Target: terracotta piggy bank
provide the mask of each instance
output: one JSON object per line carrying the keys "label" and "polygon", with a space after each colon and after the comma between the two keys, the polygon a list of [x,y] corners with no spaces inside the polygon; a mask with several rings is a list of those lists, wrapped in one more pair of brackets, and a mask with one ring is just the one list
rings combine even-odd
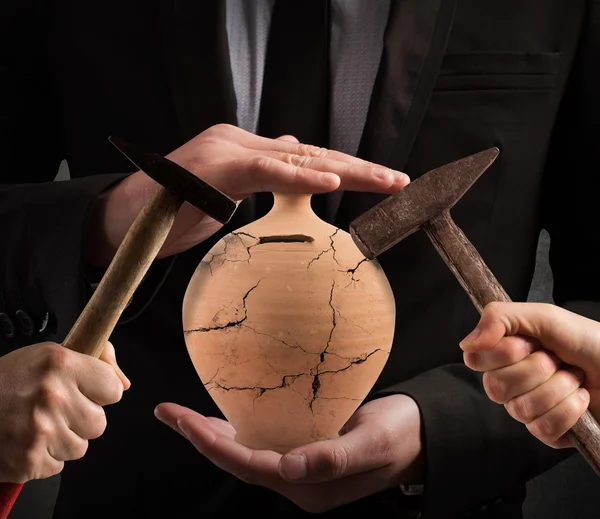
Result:
{"label": "terracotta piggy bank", "polygon": [[366,259],[354,244],[349,234],[319,219],[311,209],[309,195],[275,195],[273,208],[266,216],[227,235],[213,247],[196,269],[185,295],[183,310],[184,333],[189,354],[202,382],[223,414],[236,430],[236,440],[250,448],[273,450],[282,453],[301,445],[335,437],[369,392],[380,374],[389,356],[395,325],[395,303],[390,285],[378,261]]}

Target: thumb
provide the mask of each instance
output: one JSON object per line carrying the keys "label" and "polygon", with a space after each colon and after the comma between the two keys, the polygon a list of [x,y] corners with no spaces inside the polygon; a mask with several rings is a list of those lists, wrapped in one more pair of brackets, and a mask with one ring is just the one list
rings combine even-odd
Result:
{"label": "thumb", "polygon": [[279,463],[279,474],[283,479],[288,481],[316,483],[336,480],[354,474],[366,472],[383,466],[389,463],[388,455],[390,450],[385,448],[386,443],[380,434],[374,434],[373,427],[364,422],[346,434],[334,439],[317,442],[297,448],[283,455]]}
{"label": "thumb", "polygon": [[123,385],[124,391],[130,388],[131,384],[130,380],[126,376],[117,363],[115,349],[111,342],[107,342],[99,358],[101,360],[107,363],[112,366],[115,370]]}
{"label": "thumb", "polygon": [[461,342],[461,348],[465,351],[477,351],[490,348],[497,344],[503,336],[524,335],[537,339],[545,349],[550,350],[566,363],[581,366],[589,362],[600,363],[600,323],[568,311],[552,304],[540,303],[491,303],[485,307],[479,323],[473,332]]}

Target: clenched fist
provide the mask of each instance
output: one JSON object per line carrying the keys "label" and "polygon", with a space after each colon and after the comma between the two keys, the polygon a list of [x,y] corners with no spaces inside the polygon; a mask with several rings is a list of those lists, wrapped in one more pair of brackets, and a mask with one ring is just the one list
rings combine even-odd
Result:
{"label": "clenched fist", "polygon": [[106,418],[102,406],[117,403],[131,384],[117,365],[113,346],[108,343],[99,359],[74,352],[53,343],[41,343],[14,351],[0,358],[0,481],[5,482],[23,483],[29,480],[45,478],[60,473],[65,461],[81,458],[86,452],[89,440],[97,438],[105,432]]}
{"label": "clenched fist", "polygon": [[530,303],[492,303],[487,305],[476,328],[461,344],[466,365],[476,371],[484,372],[483,382],[487,395],[495,402],[503,404],[512,417],[525,424],[530,432],[547,445],[557,448],[573,447],[570,439],[565,435],[576,423],[588,406],[596,419],[600,418],[600,323],[550,304]]}

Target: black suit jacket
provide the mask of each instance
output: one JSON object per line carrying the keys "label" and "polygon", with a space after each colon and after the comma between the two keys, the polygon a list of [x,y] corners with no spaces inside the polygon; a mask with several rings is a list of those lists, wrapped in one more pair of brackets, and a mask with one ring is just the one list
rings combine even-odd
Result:
{"label": "black suit jacket", "polygon": [[[596,272],[600,250],[597,228],[595,147],[600,137],[600,80],[596,58],[600,51],[600,2],[589,0],[395,0],[392,5],[382,58],[358,155],[409,173],[413,178],[444,163],[496,145],[501,156],[453,209],[455,218],[514,300],[525,300],[534,269],[536,244],[541,227],[550,231],[555,302],[599,318],[600,282]],[[62,340],[88,297],[81,248],[90,207],[97,195],[133,169],[106,139],[112,133],[166,153],[215,123],[237,123],[224,23],[224,2],[213,0],[106,0],[102,2],[13,0],[3,3],[0,36],[2,81],[0,139],[1,164],[0,217],[3,250],[0,261],[2,311],[13,318],[17,309],[25,309],[40,332],[26,337],[22,332],[2,342],[3,351],[43,339]],[[213,238],[172,260],[158,261],[112,338],[122,367],[134,384],[118,405],[107,407],[107,432],[91,444],[86,458],[66,465],[55,517],[180,517],[191,507],[204,517],[253,512],[300,517],[306,514],[270,490],[249,486],[211,466],[188,443],[152,417],[155,404],[171,400],[209,414],[219,414],[190,363],[181,332],[181,303],[188,280],[203,255],[221,236],[255,217],[251,203],[245,201],[231,223]],[[566,456],[542,445],[482,393],[480,377],[464,367],[458,342],[476,323],[478,314],[425,236],[417,232],[379,258],[396,294],[397,330],[391,356],[372,394],[407,393],[417,401],[422,414],[427,463],[425,517],[519,517],[525,481]],[[394,490],[327,513],[327,517],[345,516],[349,510],[399,518],[403,501]],[[352,219],[382,199],[375,194],[344,193],[334,223],[345,230]],[[51,184],[60,160],[67,159],[73,181]]]}

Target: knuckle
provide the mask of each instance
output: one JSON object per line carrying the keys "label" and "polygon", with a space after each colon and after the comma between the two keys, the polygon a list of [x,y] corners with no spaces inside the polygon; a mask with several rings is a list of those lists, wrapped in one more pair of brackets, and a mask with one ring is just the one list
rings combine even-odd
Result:
{"label": "knuckle", "polygon": [[[200,144],[203,148],[210,148],[221,145],[223,143],[223,139],[219,137],[219,131],[214,133],[210,133],[206,135],[203,135],[202,140]],[[198,166],[203,163],[198,160],[198,156],[191,159],[191,162]]]}
{"label": "knuckle", "polygon": [[581,386],[582,380],[578,376],[575,370],[579,368],[572,368],[572,370],[559,370],[556,377],[557,380],[555,385],[554,392],[556,398],[565,399],[574,391]]}
{"label": "knuckle", "polygon": [[566,420],[570,426],[574,425],[584,413],[587,409],[587,403],[574,393],[569,396],[566,400]]}
{"label": "knuckle", "polygon": [[502,313],[503,304],[499,302],[489,302],[485,307],[483,311],[483,313],[488,315],[492,317],[495,317],[501,315]]}
{"label": "knuckle", "polygon": [[556,423],[546,416],[542,416],[537,418],[528,424],[528,427],[533,434],[541,439],[545,442],[549,443],[553,443],[557,439],[559,435],[556,431],[558,427]]}
{"label": "knuckle", "polygon": [[52,423],[45,413],[35,410],[34,411],[31,418],[31,425],[28,444],[33,448],[36,445],[43,443],[54,434],[54,427]]}
{"label": "knuckle", "polygon": [[485,391],[488,396],[492,401],[497,403],[502,404],[506,403],[506,384],[504,380],[500,377],[494,373],[486,372],[483,376],[483,383]]}
{"label": "knuckle", "polygon": [[207,129],[207,132],[218,134],[228,134],[236,130],[238,128],[230,124],[224,123],[219,123]]}
{"label": "knuckle", "polygon": [[264,171],[269,170],[273,168],[273,159],[267,156],[260,155],[250,159],[250,164],[251,168],[260,171]]}
{"label": "knuckle", "polygon": [[335,480],[344,474],[348,465],[348,451],[342,446],[332,448],[326,452],[318,463],[320,470],[332,476]]}
{"label": "knuckle", "polygon": [[526,356],[527,348],[527,342],[523,338],[515,336],[508,337],[501,339],[502,348],[506,355],[506,359],[510,364],[514,364],[521,361]]}
{"label": "knuckle", "polygon": [[65,405],[67,398],[59,384],[50,379],[51,380],[46,380],[38,387],[37,394],[35,395],[37,406],[46,409],[52,409],[61,408]]}
{"label": "knuckle", "polygon": [[43,362],[43,367],[46,372],[64,372],[70,365],[72,356],[70,351],[60,345],[52,343],[49,343],[46,347]]}
{"label": "knuckle", "polygon": [[546,379],[550,378],[558,369],[556,362],[552,356],[542,351],[538,351],[536,355],[536,359],[535,364],[537,368],[539,374]]}
{"label": "knuckle", "polygon": [[524,394],[514,398],[505,404],[505,406],[509,414],[515,419],[521,422],[526,424],[532,421],[535,417],[527,399]]}
{"label": "knuckle", "polygon": [[301,155],[291,154],[285,154],[284,161],[294,166],[301,168],[305,168],[309,166],[311,161],[311,157]]}
{"label": "knuckle", "polygon": [[301,155],[318,159],[321,159],[326,157],[329,151],[325,148],[307,144],[299,144],[298,149],[298,154]]}

